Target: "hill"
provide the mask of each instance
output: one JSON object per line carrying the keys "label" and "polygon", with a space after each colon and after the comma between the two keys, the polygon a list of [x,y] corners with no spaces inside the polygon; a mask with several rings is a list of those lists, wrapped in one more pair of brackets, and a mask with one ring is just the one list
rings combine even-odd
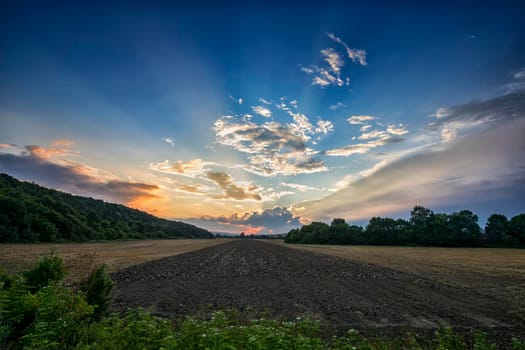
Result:
{"label": "hill", "polygon": [[32,183],[22,182],[6,174],[0,174],[0,242],[5,243],[104,240],[127,239],[178,238],[213,238],[212,234],[206,230],[189,224],[159,218],[139,210],[86,197],[78,196],[47,188]]}

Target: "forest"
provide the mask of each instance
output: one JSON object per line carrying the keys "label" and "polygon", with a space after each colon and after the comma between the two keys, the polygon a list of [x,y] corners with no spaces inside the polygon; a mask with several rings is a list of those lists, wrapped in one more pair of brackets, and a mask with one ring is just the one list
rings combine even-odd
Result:
{"label": "forest", "polygon": [[509,220],[504,214],[491,214],[483,231],[478,223],[478,216],[468,210],[462,210],[451,214],[435,213],[430,209],[417,205],[411,212],[408,220],[383,217],[372,217],[366,227],[348,224],[344,219],[338,218],[333,219],[330,225],[322,222],[313,222],[300,228],[289,231],[285,238],[285,243],[322,244],[382,245],[465,247],[512,247],[525,246],[525,214],[516,215]]}
{"label": "forest", "polygon": [[43,187],[33,183],[22,182],[6,174],[0,174],[0,243],[57,242],[74,242],[98,240],[176,238],[213,238],[212,234],[207,230],[185,223],[158,218],[142,211],[117,204],[107,203],[101,200],[74,195]]}

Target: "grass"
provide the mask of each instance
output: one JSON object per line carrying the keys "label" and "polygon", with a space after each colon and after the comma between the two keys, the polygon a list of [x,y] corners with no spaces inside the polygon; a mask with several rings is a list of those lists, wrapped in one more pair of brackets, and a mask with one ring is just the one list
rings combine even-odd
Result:
{"label": "grass", "polygon": [[41,257],[53,253],[62,257],[69,271],[68,280],[72,282],[76,282],[86,277],[96,265],[106,264],[111,272],[139,263],[181,254],[228,242],[230,240],[216,239],[179,239],[175,240],[151,240],[129,241],[117,241],[94,243],[65,243],[55,244],[51,243],[33,244],[0,244],[0,267],[11,274],[28,268]]}

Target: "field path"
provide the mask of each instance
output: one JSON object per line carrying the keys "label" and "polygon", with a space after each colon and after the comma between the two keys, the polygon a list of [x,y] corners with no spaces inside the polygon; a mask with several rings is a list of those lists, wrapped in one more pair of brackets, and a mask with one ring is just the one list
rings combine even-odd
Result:
{"label": "field path", "polygon": [[179,316],[203,312],[210,306],[214,308],[235,308],[241,311],[256,314],[265,310],[272,316],[288,318],[307,317],[318,319],[338,328],[376,329],[393,330],[404,333],[408,329],[433,329],[445,326],[491,329],[510,334],[522,329],[525,322],[524,318],[511,313],[512,307],[504,301],[482,295],[472,289],[452,287],[430,279],[374,265],[350,261],[342,258],[318,254],[252,240],[237,240],[228,243],[172,257],[165,258],[129,267],[114,274],[117,290],[114,300],[115,309],[120,310],[133,306],[152,307],[155,313],[167,316]]}

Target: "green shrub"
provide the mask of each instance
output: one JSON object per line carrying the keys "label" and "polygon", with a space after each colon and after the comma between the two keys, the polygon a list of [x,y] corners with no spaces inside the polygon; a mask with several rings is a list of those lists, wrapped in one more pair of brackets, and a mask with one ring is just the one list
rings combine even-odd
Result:
{"label": "green shrub", "polygon": [[81,284],[81,289],[86,295],[86,301],[94,307],[94,316],[96,320],[100,320],[101,317],[107,313],[111,299],[111,294],[114,284],[107,272],[107,268],[106,265],[101,265],[93,270],[89,277]]}
{"label": "green shrub", "polygon": [[173,324],[169,321],[152,315],[152,314],[141,309],[130,309],[123,318],[115,314],[105,318],[99,322],[95,322],[85,329],[81,339],[74,348],[78,350],[111,349],[141,350],[146,349],[180,349],[177,344],[174,334]]}
{"label": "green shrub", "polygon": [[61,257],[54,255],[46,256],[40,259],[32,269],[24,273],[29,287],[34,291],[38,290],[45,286],[49,285],[54,282],[57,282],[63,279],[67,273],[67,270]]}
{"label": "green shrub", "polygon": [[34,319],[30,326],[25,330],[23,335],[20,339],[24,345],[24,349],[66,349],[79,341],[82,329],[87,326],[93,312],[93,307],[87,304],[82,295],[75,293],[60,283],[55,284],[44,287],[31,297],[34,307]]}

